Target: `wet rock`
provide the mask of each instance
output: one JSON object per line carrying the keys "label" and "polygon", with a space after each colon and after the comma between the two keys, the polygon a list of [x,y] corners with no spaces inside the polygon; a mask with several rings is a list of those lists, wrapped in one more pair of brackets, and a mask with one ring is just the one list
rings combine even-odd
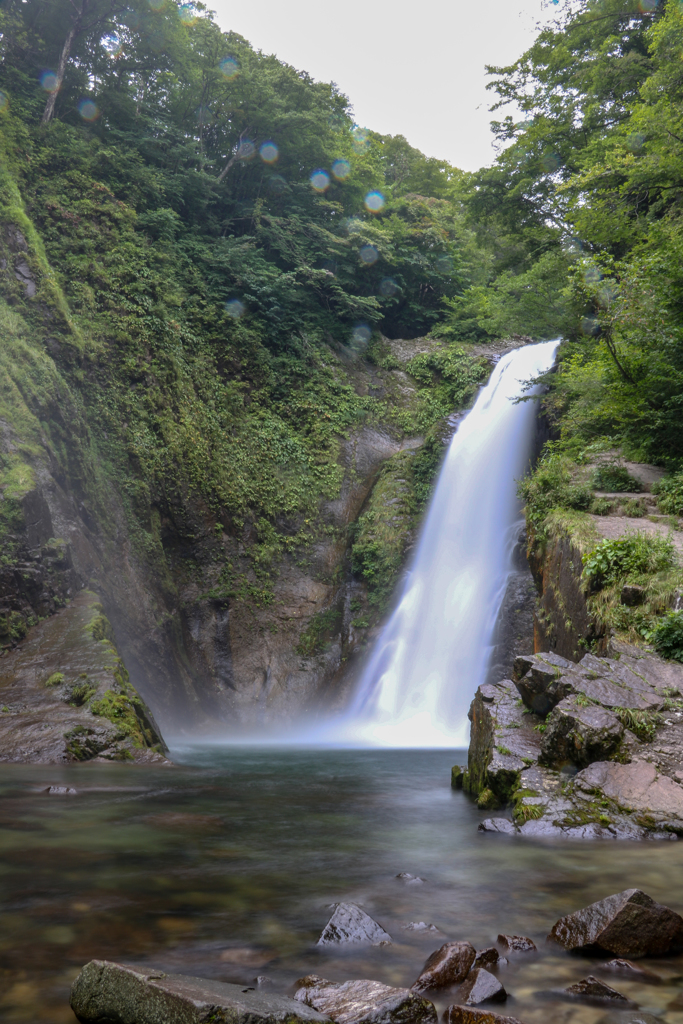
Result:
{"label": "wet rock", "polygon": [[522,1024],[517,1018],[499,1015],[488,1010],[458,1005],[451,1005],[445,1011],[442,1018],[444,1024]]}
{"label": "wet rock", "polygon": [[627,584],[622,587],[620,598],[622,604],[631,607],[637,606],[643,604],[646,596],[646,591],[644,587],[632,584]]}
{"label": "wet rock", "polygon": [[482,967],[490,970],[507,965],[508,961],[505,957],[501,956],[498,950],[494,947],[490,947],[477,952],[473,965],[476,968]]}
{"label": "wet rock", "polygon": [[418,978],[411,987],[413,991],[423,992],[445,988],[463,982],[474,962],[476,955],[476,950],[472,944],[466,941],[445,943],[427,959]]}
{"label": "wet rock", "polygon": [[466,768],[457,765],[452,767],[451,772],[451,787],[456,790],[459,790],[463,788],[463,780],[466,770]]}
{"label": "wet rock", "polygon": [[256,991],[250,988],[187,976],[140,969],[105,961],[93,960],[82,969],[71,989],[71,1006],[78,1020],[85,1024],[111,1024],[115,1022],[130,1022],[136,1024],[197,1024],[208,1019],[228,1021],[232,1024],[289,1024],[328,1021],[326,1017],[310,1007],[287,997]]}
{"label": "wet rock", "polygon": [[472,723],[468,756],[468,771],[463,781],[463,788],[473,796],[480,796],[488,789],[499,804],[507,802],[519,782],[521,772],[531,763],[537,760],[540,749],[540,737],[534,726],[540,721],[536,717],[525,713],[514,684],[508,679],[494,685],[484,684],[477,689],[468,717]]}
{"label": "wet rock", "polygon": [[428,924],[425,922],[408,922],[402,926],[404,930],[408,931],[432,933],[440,934],[440,930],[432,923]]}
{"label": "wet rock", "polygon": [[507,952],[525,952],[536,951],[537,948],[534,942],[529,938],[524,936],[500,934],[498,936],[498,942]]}
{"label": "wet rock", "polygon": [[554,925],[549,937],[568,950],[604,950],[620,957],[639,957],[647,955],[659,955],[680,947],[683,943],[683,918],[668,908],[657,903],[639,889],[628,889],[562,918]]}
{"label": "wet rock", "polygon": [[624,726],[614,713],[596,705],[584,703],[575,697],[568,697],[561,701],[550,714],[541,741],[540,763],[550,766],[559,765],[570,762],[583,767],[597,761],[605,761],[615,752],[624,734]]}
{"label": "wet rock", "polygon": [[402,881],[406,884],[415,885],[419,885],[424,884],[425,880],[419,877],[407,872],[401,872],[395,877]]}
{"label": "wet rock", "polygon": [[624,1008],[637,1008],[637,1004],[619,992],[592,976],[588,977],[562,990],[562,995],[567,998],[574,999],[592,1004],[602,1005],[606,1003]]}
{"label": "wet rock", "polygon": [[349,903],[340,903],[335,905],[333,913],[320,936],[317,945],[325,945],[359,943],[378,945],[384,943],[391,943],[391,936],[375,921],[368,914],[355,904]]}
{"label": "wet rock", "polygon": [[518,830],[514,823],[510,819],[500,818],[488,818],[479,824],[478,830],[486,832],[497,832],[503,834],[516,834]]}
{"label": "wet rock", "polygon": [[457,993],[457,999],[460,1004],[468,1006],[476,1006],[486,1002],[504,1002],[507,998],[507,992],[499,980],[492,974],[484,968],[474,968],[469,974]]}
{"label": "wet rock", "polygon": [[434,1006],[430,1001],[407,989],[393,987],[374,981],[361,979],[338,983],[328,981],[315,975],[310,975],[299,980],[294,999],[302,1002],[330,1018],[338,1024],[436,1024],[437,1014]]}
{"label": "wet rock", "polygon": [[602,972],[619,975],[628,980],[648,984],[660,984],[662,980],[660,976],[649,969],[633,963],[626,959],[615,959],[601,965],[597,969]]}
{"label": "wet rock", "polygon": [[77,791],[75,788],[67,786],[59,786],[51,785],[44,791],[47,793],[53,795],[76,795]]}

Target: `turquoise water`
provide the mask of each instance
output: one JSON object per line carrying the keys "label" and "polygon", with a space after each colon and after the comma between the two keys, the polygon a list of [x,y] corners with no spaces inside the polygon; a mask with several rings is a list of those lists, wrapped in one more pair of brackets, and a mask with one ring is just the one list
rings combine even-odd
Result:
{"label": "turquoise water", "polygon": [[[463,760],[462,751],[322,750],[189,748],[174,754],[182,765],[147,768],[116,764],[0,767],[0,1016],[6,1021],[74,1022],[68,1003],[68,987],[82,965],[95,956],[243,983],[264,975],[285,993],[302,974],[313,972],[335,980],[366,976],[397,985],[410,985],[429,953],[447,939],[468,939],[480,947],[491,944],[500,930],[530,935],[542,947],[538,956],[519,956],[500,977],[514,998],[504,1011],[529,1024],[593,1024],[605,1019],[605,1011],[540,999],[538,993],[587,975],[596,964],[543,948],[543,939],[558,916],[618,890],[635,885],[678,910],[683,911],[683,843],[538,843],[476,832],[481,815],[463,794],[449,790],[450,766]],[[314,944],[329,915],[328,904],[346,899],[362,904],[393,936],[393,946],[344,952],[316,949]],[[612,979],[613,985],[668,1022],[683,1022],[683,1009],[667,1008],[678,994],[683,958],[651,963],[670,983],[644,988]],[[436,924],[440,935],[405,931],[406,922]],[[423,885],[407,885],[394,877],[403,870],[426,879]],[[45,794],[49,785],[73,786],[76,795]]]}

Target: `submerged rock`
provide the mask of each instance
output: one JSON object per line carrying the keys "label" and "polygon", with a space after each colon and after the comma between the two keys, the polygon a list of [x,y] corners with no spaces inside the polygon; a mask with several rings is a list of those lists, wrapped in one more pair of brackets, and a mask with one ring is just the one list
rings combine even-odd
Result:
{"label": "submerged rock", "polygon": [[579,981],[562,990],[563,997],[599,1005],[608,1004],[625,1009],[637,1009],[637,1004],[609,986],[592,976],[588,977]]}
{"label": "submerged rock", "polygon": [[683,918],[668,908],[657,903],[639,889],[629,889],[600,901],[558,920],[548,937],[569,950],[585,950],[598,949],[613,953],[621,957],[641,957],[647,955],[660,955],[683,945]]}
{"label": "submerged rock", "polygon": [[466,977],[475,960],[476,954],[475,946],[466,941],[445,943],[428,958],[418,978],[411,987],[413,991],[422,992],[444,988],[461,983]]}
{"label": "submerged rock", "polygon": [[419,877],[407,872],[401,872],[395,877],[402,881],[406,884],[413,885],[419,885],[424,884],[425,880]]}
{"label": "submerged rock", "polygon": [[445,1011],[442,1018],[444,1024],[522,1024],[517,1018],[500,1015],[489,1010],[459,1005],[451,1005]]}
{"label": "submerged rock", "polygon": [[536,951],[537,948],[534,942],[529,938],[524,936],[499,934],[498,939],[499,944],[508,952],[527,952]]}
{"label": "submerged rock", "polygon": [[469,973],[457,993],[458,1002],[463,1005],[470,1006],[476,1006],[486,1002],[504,1002],[507,998],[507,993],[501,982],[492,974],[484,968],[474,968]]}
{"label": "submerged rock", "polygon": [[384,943],[391,943],[391,936],[375,921],[368,914],[355,904],[349,903],[340,903],[335,905],[334,911],[319,938],[317,945],[325,945],[355,943],[363,943],[377,945]]}
{"label": "submerged rock", "polygon": [[328,981],[315,975],[310,975],[298,980],[294,1000],[304,1003],[330,1018],[337,1024],[436,1024],[437,1014],[434,1005],[428,1000],[407,989],[391,987],[376,981],[362,979],[338,983]]}
{"label": "submerged rock", "polygon": [[647,984],[660,984],[662,979],[658,974],[640,965],[635,964],[626,959],[615,959],[601,965],[597,969],[603,972],[619,975],[626,979]]}
{"label": "submerged rock", "polygon": [[83,968],[72,986],[70,1004],[78,1020],[85,1024],[180,1024],[198,1024],[208,1020],[238,1024],[310,1024],[330,1020],[310,1007],[287,997],[255,991],[251,988],[193,977],[139,969],[112,962],[93,960]]}

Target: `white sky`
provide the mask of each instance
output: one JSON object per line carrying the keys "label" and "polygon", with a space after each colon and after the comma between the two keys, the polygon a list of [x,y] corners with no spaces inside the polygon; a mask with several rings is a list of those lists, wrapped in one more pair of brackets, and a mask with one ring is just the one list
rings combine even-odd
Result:
{"label": "white sky", "polygon": [[358,124],[385,134],[401,134],[427,155],[442,158],[465,170],[474,170],[495,158],[489,126],[492,94],[486,92],[485,64],[511,64],[532,42],[538,22],[549,17],[544,0],[393,0],[347,0],[343,3],[320,0],[208,0],[222,29],[239,32],[255,47],[309,73],[315,80],[332,81],[350,98]]}

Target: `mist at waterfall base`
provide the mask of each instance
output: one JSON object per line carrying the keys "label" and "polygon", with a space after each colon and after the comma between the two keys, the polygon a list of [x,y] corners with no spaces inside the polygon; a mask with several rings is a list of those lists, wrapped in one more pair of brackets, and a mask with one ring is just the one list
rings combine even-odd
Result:
{"label": "mist at waterfall base", "polygon": [[517,483],[528,467],[535,430],[536,402],[514,402],[525,393],[525,383],[552,367],[558,340],[518,348],[503,356],[452,439],[398,605],[374,645],[347,713],[334,725],[318,729],[314,738],[398,747],[467,746],[467,712],[476,688],[484,681],[491,651],[491,640],[511,570],[520,517]]}

